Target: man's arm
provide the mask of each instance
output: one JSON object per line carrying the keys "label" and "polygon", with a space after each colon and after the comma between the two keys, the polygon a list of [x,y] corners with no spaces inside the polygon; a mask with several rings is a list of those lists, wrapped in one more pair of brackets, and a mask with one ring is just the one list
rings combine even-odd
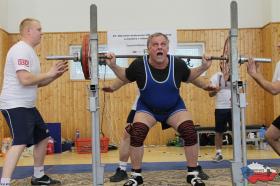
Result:
{"label": "man's arm", "polygon": [[273,95],[276,95],[280,93],[280,81],[272,82],[269,81],[265,79],[261,73],[260,74],[260,69],[259,64],[258,64],[251,58],[249,58],[249,60],[247,64],[247,70],[249,75],[265,90]]}
{"label": "man's arm", "polygon": [[59,77],[65,72],[69,69],[68,68],[67,62],[57,62],[59,63],[55,63],[49,71],[45,73],[41,73],[37,75],[33,74],[32,73],[25,70],[19,70],[16,72],[17,76],[17,77],[22,85],[27,86],[31,86],[38,85],[38,87],[44,86],[47,85]]}
{"label": "man's arm", "polygon": [[207,82],[203,80],[202,81],[202,77],[201,79],[200,77],[196,79],[191,82],[193,84],[197,87],[202,89],[206,91],[210,91],[209,93],[209,95],[211,91],[212,92],[217,91],[217,87],[211,84],[209,81]]}
{"label": "man's arm", "polygon": [[202,58],[202,62],[201,66],[200,66],[196,68],[191,69],[190,75],[188,79],[188,82],[191,82],[198,77],[204,72],[211,66],[212,62],[208,57],[204,56]]}
{"label": "man's arm", "polygon": [[130,82],[126,77],[125,68],[123,68],[117,65],[116,62],[115,54],[111,53],[107,53],[106,55],[107,59],[106,58],[106,63],[112,70],[118,78],[126,83]]}
{"label": "man's arm", "polygon": [[128,83],[126,82],[125,82],[117,78],[117,79],[113,81],[113,83],[108,86],[105,86],[101,89],[105,92],[113,92],[117,90],[126,84]]}

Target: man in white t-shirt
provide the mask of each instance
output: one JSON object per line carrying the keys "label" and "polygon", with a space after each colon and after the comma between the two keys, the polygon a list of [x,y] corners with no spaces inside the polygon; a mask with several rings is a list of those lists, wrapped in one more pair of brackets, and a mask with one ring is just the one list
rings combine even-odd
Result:
{"label": "man in white t-shirt", "polygon": [[[250,58],[248,63],[247,64],[247,69],[248,73],[262,88],[268,92],[273,95],[276,95],[280,93],[280,61],[277,63],[274,74],[272,82],[269,81],[264,78],[261,73],[259,64],[255,62]],[[280,156],[280,140],[279,142],[280,136],[280,116],[278,116],[272,123],[269,127],[267,131],[266,130],[265,138],[270,145],[279,156]],[[280,49],[280,42],[277,47],[279,51]]]}
{"label": "man in white t-shirt", "polygon": [[64,62],[55,62],[48,72],[44,73],[40,73],[40,61],[34,49],[41,41],[42,31],[41,26],[39,21],[31,18],[26,18],[20,24],[20,29],[21,40],[12,46],[8,52],[5,65],[3,86],[0,97],[0,108],[10,129],[13,140],[12,146],[8,151],[6,155],[3,167],[1,181],[0,185],[10,186],[12,174],[23,151],[27,147],[34,145],[34,175],[31,180],[31,185],[44,185],[61,184],[60,181],[52,179],[44,174],[44,161],[48,142],[50,134],[42,117],[35,106],[38,88],[49,84],[59,77],[68,70],[68,65]]}
{"label": "man in white t-shirt", "polygon": [[210,97],[216,96],[215,105],[216,103],[215,112],[215,141],[216,153],[214,159],[214,161],[219,162],[223,160],[222,150],[223,140],[223,133],[229,130],[232,130],[232,126],[231,105],[231,83],[229,79],[229,71],[228,66],[225,62],[221,62],[220,67],[221,71],[214,74],[210,79],[211,83],[220,88],[216,91],[212,91],[208,92]]}

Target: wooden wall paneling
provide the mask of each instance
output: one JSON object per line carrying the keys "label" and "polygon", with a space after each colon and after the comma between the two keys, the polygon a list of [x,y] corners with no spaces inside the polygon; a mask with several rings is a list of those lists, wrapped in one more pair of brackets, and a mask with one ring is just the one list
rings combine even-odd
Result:
{"label": "wooden wall paneling", "polygon": [[[80,130],[81,137],[91,137],[91,117],[90,113],[87,109],[88,105],[88,95],[87,87],[90,81],[70,81],[69,71],[51,85],[40,89],[38,97],[38,107],[47,122],[62,122],[62,137],[74,139],[76,129]],[[100,121],[103,114],[103,121],[102,128],[106,136],[109,136],[112,143],[118,144],[123,134],[123,130],[126,123],[126,119],[136,96],[136,86],[134,82],[123,87],[119,90],[113,93],[107,93],[105,94],[100,90]],[[182,83],[181,94],[188,108],[192,113],[194,122],[203,126],[214,126],[214,98],[210,98],[207,92],[197,88],[190,84]],[[47,62],[44,58],[48,55],[67,55],[69,51],[69,44],[81,44],[82,38],[86,33],[45,33],[41,45],[36,48],[42,62],[42,70],[45,71],[49,69],[53,62]],[[205,53],[209,55],[221,55],[225,39],[228,35],[228,30],[224,29],[208,29],[204,30],[178,30],[177,34],[178,42],[205,42]],[[245,65],[240,68],[241,77],[248,82],[247,95],[248,106],[246,110],[247,114],[247,123],[249,124],[266,122],[265,115],[269,115],[268,110],[264,114],[264,102],[266,101],[264,91],[247,75]],[[262,57],[264,55],[271,55],[263,45],[267,43],[266,35],[272,33],[272,29],[241,29],[239,33],[239,45],[240,53],[247,55],[254,55]],[[175,137],[175,133],[172,128],[162,132],[161,127],[158,123],[149,133],[145,145],[166,144],[169,139]],[[219,66],[218,62],[214,62],[203,79],[207,82],[213,74],[219,70]],[[98,36],[100,44],[107,44],[107,39],[106,32],[100,32]],[[11,45],[20,39],[17,34],[9,34],[10,41],[7,45]],[[102,88],[104,82],[100,79],[100,89]],[[276,110],[279,106],[275,105],[270,111]],[[106,80],[106,84],[112,83],[112,80]],[[106,100],[105,105],[103,100],[104,96]],[[280,34],[275,31],[275,35]]]}
{"label": "wooden wall paneling", "polygon": [[[263,75],[267,80],[271,81],[272,76],[274,71],[273,70],[276,64],[274,58],[273,60],[272,51],[272,35],[271,37],[272,31],[272,25],[270,24],[263,28],[262,32],[263,48],[262,46],[263,52],[263,56],[267,57],[272,58],[272,64],[268,65],[262,65],[262,71]],[[270,124],[272,122],[273,118],[274,108],[275,108],[273,98],[270,94],[265,91],[264,93],[265,109],[264,111],[265,115],[264,114],[266,124]]]}
{"label": "wooden wall paneling", "polygon": [[[9,35],[6,31],[0,28],[0,76],[0,85],[1,89],[0,90],[2,89],[3,77],[4,72],[4,68],[6,57],[9,47],[10,40]],[[0,144],[2,141],[3,137],[9,137],[9,129],[3,116],[0,113],[0,128],[1,126],[0,135]]]}
{"label": "wooden wall paneling", "polygon": [[[271,74],[271,79],[273,76],[276,64],[280,61],[280,48],[275,46],[280,43],[280,23],[269,24],[269,33],[266,34],[270,34],[271,40],[270,46],[271,46],[268,50],[270,49],[271,51],[267,53],[271,53],[272,61],[273,59]],[[266,96],[270,96],[270,100],[271,98],[273,103],[274,108],[268,108],[273,111],[273,116],[269,119],[271,119],[269,123],[271,123],[275,118],[279,116],[280,112],[280,105],[279,103],[280,99],[280,95],[272,96],[270,94]]]}

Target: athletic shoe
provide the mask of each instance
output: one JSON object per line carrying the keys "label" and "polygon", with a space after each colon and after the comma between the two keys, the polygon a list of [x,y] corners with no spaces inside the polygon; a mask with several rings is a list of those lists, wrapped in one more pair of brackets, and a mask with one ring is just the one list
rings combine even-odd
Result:
{"label": "athletic shoe", "polygon": [[223,158],[222,154],[217,153],[213,159],[215,162],[219,162],[223,161]]}
{"label": "athletic shoe", "polygon": [[200,165],[197,166],[198,170],[199,174],[198,172],[198,177],[202,179],[203,180],[208,180],[209,178],[209,176],[205,173]]}
{"label": "athletic shoe", "polygon": [[126,180],[128,177],[127,172],[124,170],[119,169],[121,168],[117,168],[115,173],[114,175],[110,177],[110,182],[119,182],[123,180]]}
{"label": "athletic shoe", "polygon": [[40,178],[38,178],[32,177],[31,181],[31,185],[38,185],[42,186],[49,185],[61,185],[61,182],[59,180],[51,179],[49,176],[45,175]]}
{"label": "athletic shoe", "polygon": [[198,178],[198,172],[194,171],[192,172],[188,172],[188,174],[186,178],[187,183],[191,184],[193,186],[205,186],[205,184],[199,176]]}
{"label": "athletic shoe", "polygon": [[143,184],[143,179],[140,173],[133,173],[132,172],[131,177],[123,186],[137,186]]}

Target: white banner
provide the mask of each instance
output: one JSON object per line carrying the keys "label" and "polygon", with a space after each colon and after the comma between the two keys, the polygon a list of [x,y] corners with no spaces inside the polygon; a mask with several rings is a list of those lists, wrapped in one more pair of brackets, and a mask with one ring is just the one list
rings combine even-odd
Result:
{"label": "white banner", "polygon": [[147,38],[152,34],[156,32],[160,32],[165,34],[168,36],[169,40],[169,54],[174,54],[175,49],[177,45],[177,34],[176,30],[169,31],[165,30],[155,31],[139,31],[135,30],[137,31],[109,31],[107,32],[108,50],[109,52],[113,52],[117,55],[143,55],[146,53],[147,47]]}

